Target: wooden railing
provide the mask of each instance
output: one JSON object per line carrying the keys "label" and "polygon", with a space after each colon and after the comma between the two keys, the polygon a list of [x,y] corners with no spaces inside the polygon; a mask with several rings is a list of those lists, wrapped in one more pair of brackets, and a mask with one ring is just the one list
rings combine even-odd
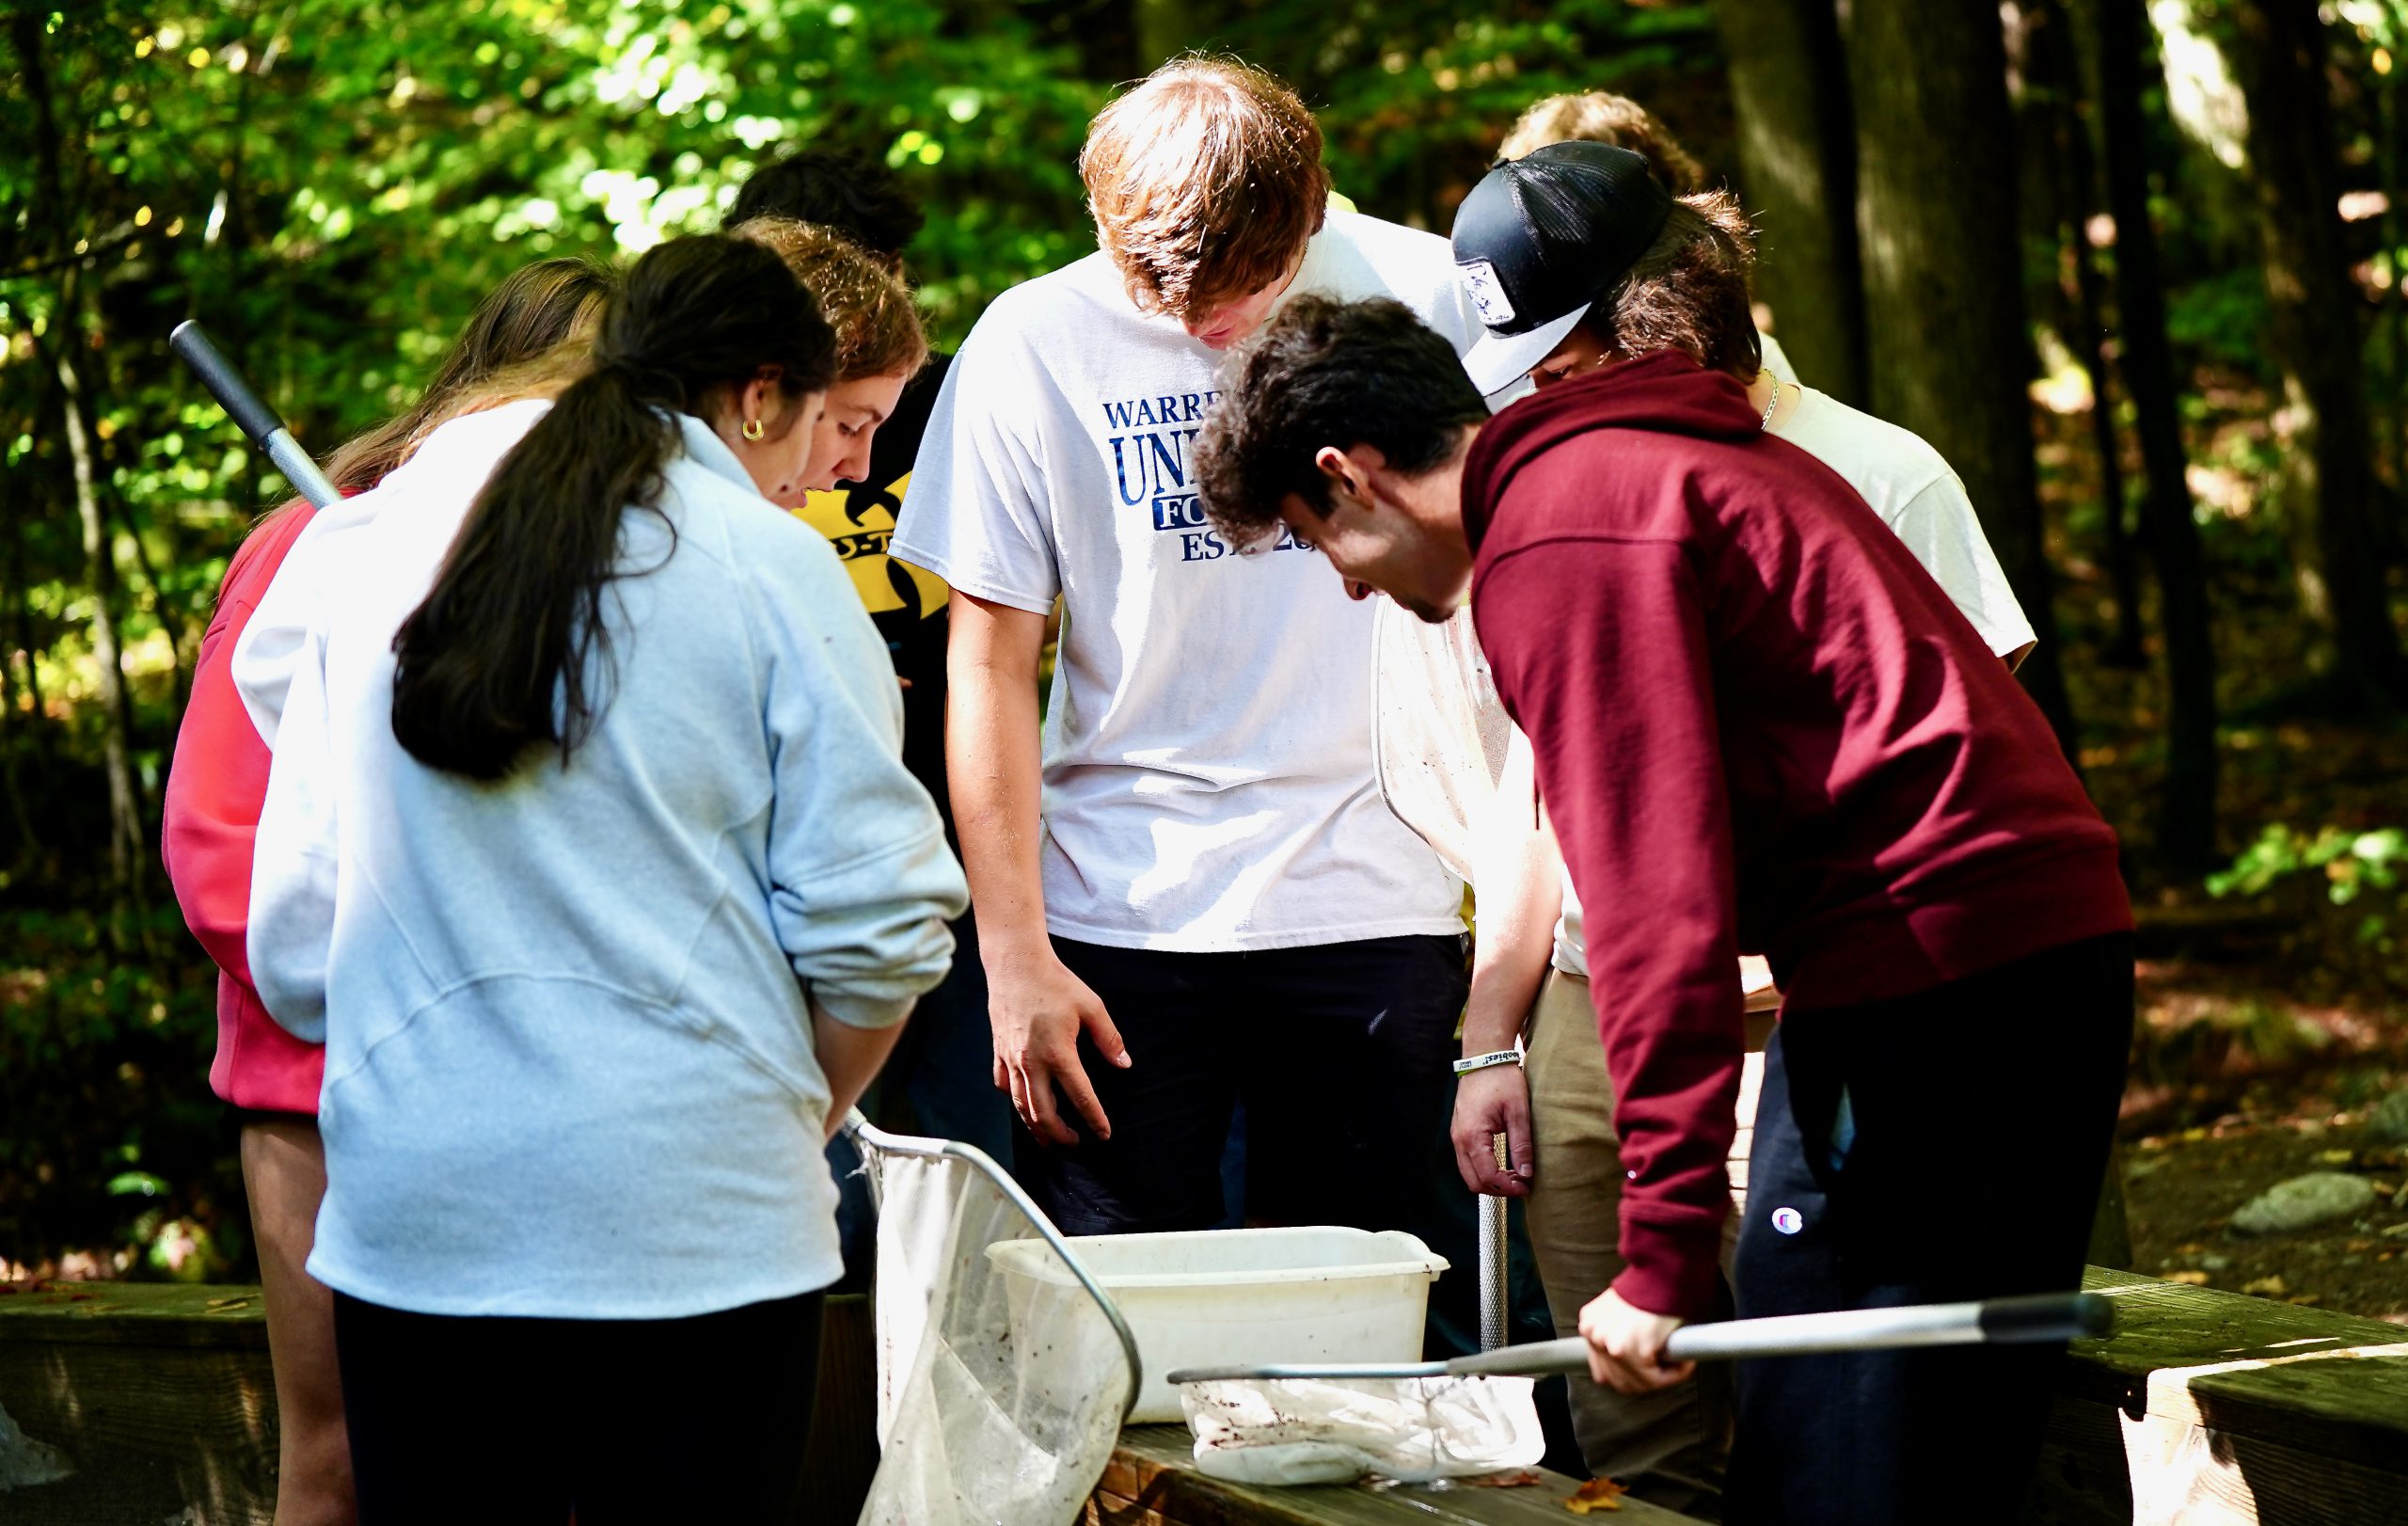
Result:
{"label": "wooden railing", "polygon": [[[2408,1526],[2408,1327],[2097,1269],[2087,1284],[2117,1299],[2118,1331],[2068,1356],[2029,1519],[2043,1526]],[[274,1402],[257,1289],[91,1283],[0,1295],[0,1518],[14,1526],[107,1526],[179,1517],[193,1526],[269,1526],[277,1452]],[[1248,1489],[1202,1478],[1178,1428],[1131,1430],[1089,1511],[1090,1526],[1295,1526],[1313,1521],[1429,1526],[1562,1526],[1566,1478],[1518,1488],[1446,1490]],[[849,1523],[870,1464],[867,1306],[862,1299],[832,1299],[819,1376],[823,1423],[814,1429],[807,1520]],[[65,1458],[71,1477],[21,1486],[8,1470],[36,1467],[53,1454],[8,1444],[12,1429]],[[1682,1518],[1626,1502],[1614,1521],[1666,1526]]]}

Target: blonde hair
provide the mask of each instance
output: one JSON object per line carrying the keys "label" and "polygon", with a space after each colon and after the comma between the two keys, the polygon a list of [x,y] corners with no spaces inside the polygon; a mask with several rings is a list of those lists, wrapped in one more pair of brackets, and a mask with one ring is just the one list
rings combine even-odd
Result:
{"label": "blonde hair", "polygon": [[1324,220],[1331,181],[1321,162],[1323,139],[1319,125],[1295,93],[1274,75],[1234,58],[1196,56],[1171,60],[1094,118],[1079,164],[1101,246],[1119,269],[1138,308],[1188,319],[1206,316],[1222,304],[1259,290],[1282,277]]}
{"label": "blonde hair", "polygon": [[1665,126],[1636,101],[1607,91],[1549,96],[1528,107],[1516,120],[1498,151],[1499,160],[1517,160],[1540,148],[1563,141],[1592,141],[1629,150],[1644,157],[1667,189],[1678,198],[1706,190],[1706,172]]}
{"label": "blonde hair", "polygon": [[929,350],[909,288],[884,262],[833,228],[767,215],[751,219],[730,230],[733,236],[758,244],[778,255],[814,294],[837,335],[837,381],[918,372]]}

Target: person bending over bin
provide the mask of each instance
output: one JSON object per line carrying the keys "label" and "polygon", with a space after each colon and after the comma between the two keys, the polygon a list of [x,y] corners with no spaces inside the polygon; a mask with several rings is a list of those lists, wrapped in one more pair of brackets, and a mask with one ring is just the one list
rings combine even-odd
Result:
{"label": "person bending over bin", "polygon": [[[1299,294],[1399,297],[1464,345],[1478,332],[1442,238],[1329,208],[1318,126],[1285,85],[1234,61],[1171,62],[1098,116],[1081,158],[1101,250],[998,297],[966,340],[937,400],[891,551],[952,588],[948,752],[955,814],[990,984],[996,1079],[1044,1149],[1022,1150],[1018,1168],[1043,1211],[1070,1234],[1207,1229],[1224,1216],[1219,1167],[1236,1097],[1245,1096],[1249,1158],[1260,1166],[1245,1206],[1259,1219],[1406,1228],[1427,1211],[1433,1186],[1419,1164],[1444,1130],[1454,1025],[1464,992],[1459,883],[1380,801],[1371,771],[1369,609],[1350,602],[1301,541],[1244,559],[1207,522],[1196,498],[1192,453],[1224,349]],[[1040,751],[1037,675],[1046,615],[1059,595],[1066,620]]]}
{"label": "person bending over bin", "polygon": [[[2131,922],[2115,848],[2037,709],[1969,621],[1845,480],[1764,426],[1739,381],[1672,350],[1611,360],[1490,418],[1449,344],[1394,302],[1295,301],[1237,356],[1197,447],[1202,495],[1216,527],[1237,545],[1281,535],[1318,546],[1336,570],[1436,621],[1469,597],[1502,702],[1532,740],[1539,784],[1592,929],[1592,992],[1625,1168],[1618,1232],[1624,1269],[1581,1312],[1597,1380],[1636,1394],[1689,1378],[1659,1359],[1671,1332],[1713,1310],[1742,1043],[1740,952],[1766,953],[1785,998],[1766,1060],[1733,1282],[1742,1317],[1972,1298],[2075,1287],[2118,1102],[2132,1024]],[[2056,1350],[1852,1354],[1743,1364],[1724,1514],[1732,1522],[2010,1520],[2036,1456]],[[1499,268],[1504,301],[1532,301],[1523,272]]]}
{"label": "person bending over bin", "polygon": [[[1670,347],[1741,382],[1767,434],[1788,440],[1839,473],[1910,552],[2010,667],[2035,641],[1960,482],[1941,454],[1913,434],[1798,384],[1759,355],[1748,288],[1754,235],[1726,192],[1669,193],[1661,167],[1637,153],[1591,141],[1537,147],[1493,169],[1462,205],[1452,235],[1458,267],[1480,273],[1529,272],[1484,341],[1466,363],[1483,392],[1523,377],[1546,389],[1636,352]],[[1475,665],[1469,691],[1480,726],[1508,735],[1495,801],[1479,834],[1474,879],[1481,926],[1461,1046],[1466,1058],[1511,1057],[1518,1033],[1528,1048],[1522,1064],[1493,1062],[1460,1078],[1452,1134],[1464,1178],[1474,1190],[1528,1196],[1528,1220],[1536,1262],[1560,1332],[1573,1333],[1581,1305],[1622,1270],[1611,1230],[1624,1169],[1611,1125],[1612,1097],[1592,1012],[1582,910],[1533,798],[1529,745],[1505,720],[1484,669]],[[1727,1373],[1708,1373],[1707,1381],[1634,1397],[1576,1384],[1571,1406],[1585,1461],[1655,1504],[1709,1515],[1727,1436]],[[1467,609],[1433,627],[1390,605],[1380,612],[1382,780],[1412,781],[1423,772],[1390,760],[1391,717],[1451,667],[1447,658],[1473,636]],[[1749,1044],[1732,1158],[1740,1182],[1776,994],[1760,958],[1748,963]],[[1513,1145],[1510,1165],[1500,1171],[1489,1142],[1501,1132]]]}
{"label": "person bending over bin", "polygon": [[[904,764],[929,791],[951,832],[943,742],[947,591],[936,577],[893,560],[888,546],[934,402],[953,356],[927,350],[890,405],[883,398],[882,345],[872,344],[851,375],[841,363],[823,429],[840,432],[849,448],[834,469],[836,486],[805,492],[798,514],[833,545],[886,644],[904,691]],[[966,1141],[1002,1162],[1010,1160],[1014,1126],[1008,1105],[992,1089],[984,978],[975,952],[974,921],[966,914],[952,924],[957,952],[943,982],[922,997],[865,1109],[879,1126]],[[759,219],[793,219],[841,233],[900,283],[909,277],[902,255],[926,224],[926,213],[909,183],[879,158],[812,143],[763,167],[744,182],[723,225],[733,230]],[[841,334],[848,326],[826,281],[806,276]],[[878,299],[853,306],[884,318],[891,300],[856,278],[842,285]],[[868,1219],[865,1186],[860,1205]]]}

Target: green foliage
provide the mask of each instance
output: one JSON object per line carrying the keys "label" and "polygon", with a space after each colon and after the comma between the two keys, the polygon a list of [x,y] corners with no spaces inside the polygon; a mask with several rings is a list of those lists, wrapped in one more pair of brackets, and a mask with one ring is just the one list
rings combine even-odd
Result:
{"label": "green foliage", "polygon": [[[711,227],[754,166],[799,142],[837,141],[883,156],[923,193],[931,213],[912,262],[938,337],[956,342],[992,295],[1089,247],[1073,162],[1085,122],[1106,93],[1008,5],[974,13],[926,0],[468,0],[431,7],[379,0],[292,0],[271,8],[90,0],[0,35],[12,74],[0,111],[0,634],[27,656],[0,674],[0,751],[25,749],[19,716],[44,733],[28,780],[8,773],[0,867],[20,883],[76,893],[105,837],[92,786],[104,725],[88,628],[94,597],[75,515],[55,366],[69,352],[83,363],[115,615],[131,684],[136,783],[154,803],[182,697],[224,568],[248,526],[288,491],[165,347],[168,329],[200,316],[308,445],[321,453],[404,404],[476,299],[512,267],[549,253],[630,254],[676,232]],[[78,803],[53,814],[54,788]]]}
{"label": "green foliage", "polygon": [[[470,306],[512,267],[552,253],[629,255],[677,232],[712,227],[753,167],[800,143],[834,142],[883,158],[923,195],[929,221],[907,256],[939,342],[955,344],[997,293],[1093,248],[1075,162],[1086,123],[1119,81],[1145,71],[1087,0],[293,0],[261,8],[196,0],[79,0],[0,26],[10,86],[0,100],[0,645],[24,655],[0,666],[0,905],[14,965],[0,980],[0,1254],[21,1262],[83,1246],[177,1276],[224,1260],[209,1231],[232,1197],[231,1134],[201,1083],[211,1041],[210,970],[167,914],[8,910],[97,904],[107,834],[92,616],[105,597],[126,656],[135,777],[152,827],[182,706],[222,575],[244,533],[288,491],[165,347],[175,323],[199,316],[309,448],[321,453],[406,403]],[[1192,42],[1228,45],[1291,77],[1325,113],[1333,170],[1364,209],[1441,229],[1514,114],[1538,94],[1613,83],[1647,95],[1708,157],[1727,157],[1728,123],[1706,8],[1642,0],[1511,0],[1469,17],[1452,4],[1235,0],[1194,7]],[[93,588],[77,519],[56,367],[63,354],[81,363],[110,591]],[[147,900],[166,902],[154,863]]]}
{"label": "green foliage", "polygon": [[2257,896],[2285,878],[2316,870],[2321,873],[2331,903],[2337,906],[2351,905],[2365,890],[2391,890],[2400,884],[2400,865],[2408,861],[2408,834],[2397,828],[2359,833],[2329,825],[2311,835],[2281,823],[2269,825],[2228,868],[2208,878],[2209,893],[2219,898],[2235,893]]}
{"label": "green foliage", "polygon": [[[239,1200],[230,1120],[206,1087],[205,1073],[214,1034],[214,972],[198,960],[129,960],[113,952],[98,917],[33,913],[0,917],[0,1258],[28,1266],[76,1250],[112,1255],[118,1269],[180,1276],[223,1275],[239,1257],[242,1231],[223,1211]],[[164,948],[183,935],[172,913],[136,929],[140,938]]]}
{"label": "green foliage", "polygon": [[1626,0],[1508,0],[1469,10],[1448,0],[1352,1],[1335,7],[1258,4],[1212,29],[1211,40],[1272,68],[1295,84],[1323,121],[1331,169],[1339,186],[1367,213],[1444,231],[1455,205],[1485,170],[1509,125],[1529,104],[1546,95],[1608,87],[1643,99],[1706,163],[1731,167],[1729,103],[1719,75],[1719,49],[1708,7],[1701,4],[1633,4]]}
{"label": "green foliage", "polygon": [[[1514,116],[1543,94],[1610,87],[1644,100],[1713,171],[1736,169],[1734,123],[1709,6],[1684,0],[58,0],[1,26],[0,157],[0,649],[24,655],[0,664],[0,1257],[97,1245],[166,1276],[236,1255],[230,1131],[200,1083],[211,1038],[210,970],[168,914],[24,911],[95,905],[106,838],[94,612],[115,612],[131,687],[132,764],[151,821],[214,591],[245,533],[287,490],[165,348],[182,318],[202,317],[309,446],[322,453],[405,403],[474,301],[509,269],[549,253],[630,254],[676,232],[712,227],[753,167],[800,143],[836,142],[883,158],[923,195],[929,222],[907,256],[940,343],[955,344],[997,293],[1092,248],[1075,156],[1092,112],[1166,47],[1228,48],[1291,79],[1320,114],[1337,184],[1366,212],[1442,230]],[[2147,158],[2231,700],[2295,680],[2297,663],[2259,648],[2248,619],[2290,618],[2291,514],[2276,487],[2295,441],[2273,419],[2255,203],[2241,171],[2153,108]],[[2400,835],[2273,829],[2218,879],[2219,893],[2290,897],[2317,918],[2347,920],[2344,953],[2395,970]],[[2333,12],[2359,40],[2340,56],[2336,92],[2355,185],[2396,185],[2402,143],[2400,76],[2368,84],[2368,48],[2404,45],[2386,8],[2345,0]],[[2392,439],[2408,396],[2408,316],[2400,210],[2354,227],[2376,281],[2371,396]],[[74,507],[55,364],[65,355],[84,367],[109,589],[92,585]],[[2150,772],[2163,766],[2152,718],[2089,719]],[[2075,586],[2104,532],[2090,507],[2058,524]],[[2228,7],[2199,0],[2178,7],[2203,37],[2229,46]]]}
{"label": "green foliage", "polygon": [[2400,962],[2401,936],[2408,929],[2408,889],[2403,889],[2403,873],[2408,871],[2408,832],[2395,827],[2367,831],[2327,825],[2311,834],[2275,823],[2206,884],[2211,896],[2267,896],[2287,904],[2299,922],[2294,944],[2325,976],[2340,976],[2364,990],[2408,993],[2408,975]]}
{"label": "green foliage", "polygon": [[2269,315],[2264,278],[2255,267],[2242,266],[2194,281],[2167,293],[2167,328],[2170,342],[2180,350],[2207,362],[2251,372],[2264,371],[2263,330]]}

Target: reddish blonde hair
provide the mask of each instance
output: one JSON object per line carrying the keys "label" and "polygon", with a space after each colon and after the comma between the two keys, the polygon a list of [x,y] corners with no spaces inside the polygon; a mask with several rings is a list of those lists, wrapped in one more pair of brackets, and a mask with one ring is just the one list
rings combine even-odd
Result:
{"label": "reddish blonde hair", "polygon": [[1225,302],[1268,286],[1284,275],[1323,222],[1330,186],[1319,126],[1296,94],[1275,75],[1233,58],[1189,56],[1167,62],[1093,120],[1079,164],[1102,247],[1118,267],[1138,308],[1186,319],[1206,316]]}
{"label": "reddish blonde hair", "polygon": [[918,372],[929,351],[908,287],[893,270],[836,229],[781,217],[762,216],[744,221],[729,230],[736,237],[762,245],[780,256],[814,295],[837,335],[837,381]]}

